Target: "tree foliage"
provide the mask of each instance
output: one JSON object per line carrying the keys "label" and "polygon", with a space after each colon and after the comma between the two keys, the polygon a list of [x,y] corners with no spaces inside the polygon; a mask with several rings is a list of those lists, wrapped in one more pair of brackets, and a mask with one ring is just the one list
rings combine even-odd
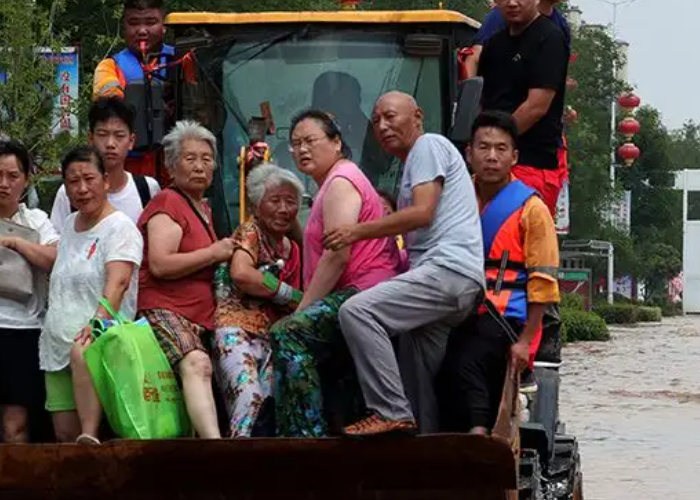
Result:
{"label": "tree foliage", "polygon": [[573,238],[599,238],[607,223],[605,215],[608,209],[612,194],[609,179],[611,123],[611,102],[622,89],[622,85],[613,77],[613,65],[620,63],[615,43],[603,29],[584,26],[575,33],[572,42],[572,51],[578,55],[577,61],[571,64],[569,74],[577,83],[576,87],[568,92],[567,102],[578,112],[579,117],[575,125],[567,129],[570,162],[571,224]]}
{"label": "tree foliage", "polygon": [[675,249],[679,255],[682,250],[682,193],[673,189],[675,180],[674,166],[671,159],[672,137],[662,122],[659,111],[649,106],[643,106],[635,115],[641,125],[641,130],[635,140],[643,153],[633,167],[622,171],[620,176],[624,187],[632,191],[632,236],[638,246],[652,242],[664,243]]}
{"label": "tree foliage", "polygon": [[645,263],[640,268],[639,277],[645,284],[645,300],[650,301],[662,301],[666,296],[667,285],[670,280],[677,276],[682,269],[682,260],[680,252],[676,248],[661,242],[643,242],[638,245],[639,258]]}
{"label": "tree foliage", "polygon": [[[573,50],[579,58],[570,68],[570,74],[579,84],[568,95],[568,103],[578,111],[579,119],[568,131],[571,171],[571,225],[573,238],[610,240],[615,246],[615,266],[617,276],[635,276],[646,285],[647,298],[664,296],[667,281],[677,275],[682,266],[682,195],[673,189],[675,171],[682,168],[700,168],[700,125],[690,121],[681,130],[669,132],[663,123],[660,112],[651,106],[644,106],[635,113],[641,125],[641,131],[633,140],[641,150],[641,157],[629,168],[619,165],[616,175],[616,193],[611,190],[609,176],[611,147],[616,147],[625,140],[617,136],[614,146],[611,142],[611,101],[624,90],[624,85],[614,79],[613,65],[621,63],[613,40],[606,31],[595,26],[584,27],[574,35]],[[622,190],[630,190],[632,195],[631,230],[629,235],[611,227],[607,214],[613,195],[619,195]],[[604,274],[603,262],[596,262],[593,266]]]}
{"label": "tree foliage", "polygon": [[672,132],[670,136],[671,140],[670,147],[670,162],[674,170],[693,169],[700,169],[700,125],[693,120],[689,120],[679,129]]}
{"label": "tree foliage", "polygon": [[53,138],[55,120],[53,112],[54,97],[58,91],[55,68],[41,53],[40,48],[58,49],[64,41],[62,33],[54,28],[55,13],[62,8],[62,2],[55,0],[44,9],[30,0],[0,1],[0,38],[5,44],[0,50],[0,133],[21,140],[42,160],[51,164],[71,140],[68,136]]}

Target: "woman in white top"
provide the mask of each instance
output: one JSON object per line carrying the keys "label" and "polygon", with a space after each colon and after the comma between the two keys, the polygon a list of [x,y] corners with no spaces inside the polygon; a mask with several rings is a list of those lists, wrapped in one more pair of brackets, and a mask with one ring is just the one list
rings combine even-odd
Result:
{"label": "woman in white top", "polygon": [[69,152],[62,164],[62,174],[70,202],[78,210],[67,218],[58,247],[58,253],[51,277],[48,312],[40,341],[41,368],[45,370],[46,390],[46,408],[52,413],[56,437],[59,442],[75,441],[96,444],[102,411],[82,354],[91,342],[89,322],[93,318],[110,319],[110,315],[98,303],[103,296],[115,310],[120,311],[127,319],[133,319],[136,306],[138,268],[142,260],[143,240],[131,219],[110,205],[107,198],[109,186],[102,158],[93,147],[81,147]]}
{"label": "woman in white top", "polygon": [[[0,236],[0,246],[18,253],[32,265],[31,296],[22,297],[13,292],[11,278],[0,273],[2,284],[0,294],[0,407],[2,415],[2,429],[5,442],[28,442],[27,410],[41,409],[45,395],[43,376],[39,367],[38,343],[46,301],[46,275],[55,261],[58,236],[46,213],[37,209],[29,209],[21,200],[28,187],[31,162],[30,156],[24,146],[15,141],[0,141],[0,216],[3,226]],[[18,228],[24,237],[10,236],[14,228]]]}

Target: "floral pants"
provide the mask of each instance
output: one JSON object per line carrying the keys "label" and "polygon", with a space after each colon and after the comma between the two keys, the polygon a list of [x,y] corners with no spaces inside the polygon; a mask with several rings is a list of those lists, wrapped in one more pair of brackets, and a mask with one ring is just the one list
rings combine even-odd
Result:
{"label": "floral pants", "polygon": [[[333,401],[331,413],[348,415],[353,413],[352,420],[362,406],[361,398],[353,363],[341,332],[338,317],[338,312],[342,304],[357,292],[354,288],[333,293],[305,309],[275,323],[270,331],[275,377],[275,416],[278,435],[286,437],[321,437],[329,435],[330,427],[326,417],[331,401],[324,401],[324,394]],[[339,396],[335,402],[334,396]]]}
{"label": "floral pants", "polygon": [[217,328],[212,340],[212,355],[215,375],[222,394],[230,421],[230,437],[250,437],[252,430],[265,399],[272,396],[273,371],[270,344],[267,336],[253,335],[237,327]]}

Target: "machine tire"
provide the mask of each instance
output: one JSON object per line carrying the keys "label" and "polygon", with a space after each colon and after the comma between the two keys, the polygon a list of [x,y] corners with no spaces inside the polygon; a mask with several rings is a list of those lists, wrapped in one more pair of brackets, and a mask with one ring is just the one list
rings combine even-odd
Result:
{"label": "machine tire", "polygon": [[584,500],[583,489],[583,476],[580,472],[577,476],[576,481],[574,487],[572,500]]}
{"label": "machine tire", "polygon": [[521,450],[520,459],[518,491],[518,500],[544,500],[541,477],[542,477],[542,472],[539,454],[535,450],[526,449]]}
{"label": "machine tire", "polygon": [[557,435],[555,438],[555,445],[553,458],[549,465],[546,476],[551,485],[554,499],[559,500],[583,500],[582,474],[581,469],[580,455],[578,447],[578,443],[574,437],[565,435]]}

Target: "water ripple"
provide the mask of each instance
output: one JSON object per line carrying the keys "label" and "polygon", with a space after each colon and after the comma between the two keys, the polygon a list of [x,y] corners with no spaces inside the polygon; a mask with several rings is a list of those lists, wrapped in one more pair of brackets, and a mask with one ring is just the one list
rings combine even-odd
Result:
{"label": "water ripple", "polygon": [[612,328],[612,341],[605,343],[581,343],[565,347],[562,374],[561,413],[569,432],[578,436],[581,446],[587,500],[643,499],[648,500],[697,500],[700,496],[700,345],[700,317],[672,318],[663,323],[629,328]]}

